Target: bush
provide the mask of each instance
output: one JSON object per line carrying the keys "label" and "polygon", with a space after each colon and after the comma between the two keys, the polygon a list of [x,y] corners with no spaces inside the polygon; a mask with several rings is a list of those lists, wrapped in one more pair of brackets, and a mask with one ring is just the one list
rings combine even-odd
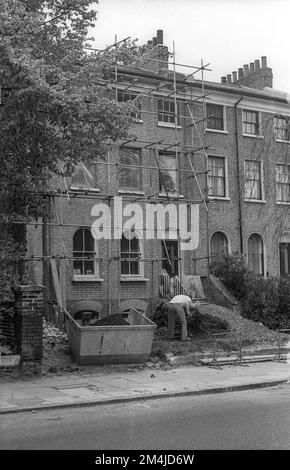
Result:
{"label": "bush", "polygon": [[238,299],[242,299],[246,294],[246,281],[249,276],[249,272],[242,256],[237,254],[235,255],[228,255],[224,256],[224,262],[217,264],[211,266],[211,270],[214,275],[220,278],[220,279],[233,293]]}
{"label": "bush", "polygon": [[240,301],[242,309],[242,315],[251,320],[262,323],[269,328],[273,329],[286,328],[290,328],[290,279],[286,278],[266,278],[254,275],[248,269],[241,255],[228,256],[224,257],[224,262],[212,267],[212,271],[233,293]]}

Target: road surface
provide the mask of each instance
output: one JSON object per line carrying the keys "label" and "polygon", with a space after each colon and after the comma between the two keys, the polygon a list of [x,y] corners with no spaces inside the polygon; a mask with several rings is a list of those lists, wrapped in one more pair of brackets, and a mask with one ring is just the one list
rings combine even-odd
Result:
{"label": "road surface", "polygon": [[123,404],[94,406],[86,408],[76,408],[20,413],[0,416],[0,449],[54,449],[127,450],[140,449],[155,450],[170,449],[174,450],[191,449],[290,449],[290,384],[278,387],[246,391],[178,398],[161,399]]}

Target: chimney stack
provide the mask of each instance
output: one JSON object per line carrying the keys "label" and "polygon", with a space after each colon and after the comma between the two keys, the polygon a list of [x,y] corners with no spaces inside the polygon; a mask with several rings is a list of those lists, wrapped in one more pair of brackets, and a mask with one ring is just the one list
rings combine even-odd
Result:
{"label": "chimney stack", "polygon": [[163,30],[159,30],[161,29],[157,30],[157,44],[161,44],[162,46],[163,42]]}
{"label": "chimney stack", "polygon": [[267,66],[267,58],[266,56],[262,56],[261,59],[262,68],[266,68]]}
{"label": "chimney stack", "polygon": [[237,80],[237,72],[235,71],[232,72],[233,82],[236,82]]}
{"label": "chimney stack", "polygon": [[231,74],[228,74],[227,77],[227,82],[229,85],[232,81],[232,77]]}
{"label": "chimney stack", "polygon": [[250,73],[253,73],[255,70],[255,66],[254,62],[251,62],[250,65]]}
{"label": "chimney stack", "polygon": [[249,66],[250,65],[246,64],[243,66],[244,70],[244,75],[248,75],[249,73]]}
{"label": "chimney stack", "polygon": [[240,80],[243,76],[243,68],[239,68],[238,71],[238,79]]}
{"label": "chimney stack", "polygon": [[260,60],[258,59],[256,60],[255,61],[255,70],[261,69],[260,68]]}

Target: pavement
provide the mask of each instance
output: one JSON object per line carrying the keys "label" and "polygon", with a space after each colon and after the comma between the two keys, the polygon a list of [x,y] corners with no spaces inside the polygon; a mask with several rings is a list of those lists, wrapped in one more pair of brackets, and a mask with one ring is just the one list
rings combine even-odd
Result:
{"label": "pavement", "polygon": [[60,375],[20,379],[13,379],[5,377],[0,378],[0,414],[71,407],[90,406],[180,396],[186,396],[244,390],[290,383],[290,359],[285,362],[273,361],[240,365],[227,365],[220,368],[216,368],[205,366],[188,366],[172,368],[166,370],[157,368],[136,370],[128,368],[120,372]]}

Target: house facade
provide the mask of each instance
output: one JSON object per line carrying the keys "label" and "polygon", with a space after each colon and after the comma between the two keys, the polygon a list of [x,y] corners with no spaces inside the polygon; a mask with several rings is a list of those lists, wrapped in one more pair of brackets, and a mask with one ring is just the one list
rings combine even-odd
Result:
{"label": "house facade", "polygon": [[[108,91],[118,102],[131,101],[135,104],[134,119],[130,139],[108,144],[107,154],[90,165],[79,164],[71,178],[64,177],[54,182],[53,195],[49,198],[50,218],[41,225],[28,227],[28,254],[36,260],[28,265],[35,282],[47,285],[50,294],[74,313],[85,310],[94,310],[103,315],[119,312],[121,304],[132,299],[145,300],[153,310],[155,300],[166,293],[166,274],[176,276],[179,292],[188,290],[188,276],[207,276],[213,263],[218,263],[226,253],[242,253],[250,269],[257,275],[288,275],[290,271],[290,160],[289,155],[290,133],[289,129],[290,109],[287,94],[272,88],[273,75],[265,57],[243,66],[217,83],[196,79],[197,75],[170,70],[168,65],[172,60],[167,48],[163,43],[163,33],[159,29],[155,38],[147,43],[147,52],[129,67],[116,66]],[[95,224],[100,232],[100,219],[105,236],[97,238],[92,228]],[[100,79],[100,86],[107,86],[108,78]],[[134,228],[127,221],[134,215]],[[147,220],[154,220],[154,228]]]}

